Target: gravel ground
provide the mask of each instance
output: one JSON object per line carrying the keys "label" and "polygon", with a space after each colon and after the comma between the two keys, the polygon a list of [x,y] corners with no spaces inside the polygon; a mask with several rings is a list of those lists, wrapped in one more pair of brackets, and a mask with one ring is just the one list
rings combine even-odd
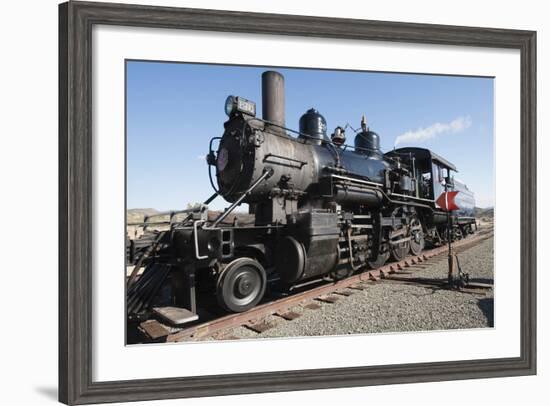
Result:
{"label": "gravel ground", "polygon": [[[383,282],[371,284],[363,291],[357,291],[349,297],[343,297],[333,304],[317,302],[322,307],[314,311],[295,306],[293,310],[303,314],[293,321],[287,321],[272,315],[267,320],[276,326],[259,334],[242,326],[225,332],[216,339],[286,337],[388,332],[458,329],[493,327],[493,290],[489,291],[484,295],[457,292],[430,287]],[[493,283],[493,237],[458,255],[462,270],[470,274],[470,280],[479,282]],[[414,273],[414,277],[440,278],[447,280],[447,257],[443,256],[435,262],[430,262],[429,266]]]}

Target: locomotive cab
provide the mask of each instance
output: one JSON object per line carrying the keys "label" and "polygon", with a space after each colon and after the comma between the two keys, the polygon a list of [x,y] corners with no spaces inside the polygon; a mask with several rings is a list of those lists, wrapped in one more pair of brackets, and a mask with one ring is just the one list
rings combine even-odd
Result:
{"label": "locomotive cab", "polygon": [[420,199],[430,207],[431,211],[426,213],[424,221],[427,227],[432,229],[432,234],[438,236],[444,233],[445,225],[447,221],[447,215],[436,202],[437,198],[446,191],[458,191],[456,201],[460,209],[453,213],[452,220],[459,230],[458,236],[461,237],[472,232],[476,225],[474,214],[475,200],[474,195],[462,181],[456,180],[454,174],[458,172],[456,166],[429,149],[408,147],[395,149],[384,155],[389,158],[396,158],[406,163],[411,169],[414,174],[416,185],[416,197]]}
{"label": "locomotive cab", "polygon": [[452,172],[457,172],[456,167],[450,162],[430,150],[422,148],[399,148],[391,151],[385,154],[386,157],[399,159],[402,162],[406,163],[413,173],[413,177],[416,185],[416,197],[419,198],[434,201],[442,193],[446,190],[452,190],[453,178]]}

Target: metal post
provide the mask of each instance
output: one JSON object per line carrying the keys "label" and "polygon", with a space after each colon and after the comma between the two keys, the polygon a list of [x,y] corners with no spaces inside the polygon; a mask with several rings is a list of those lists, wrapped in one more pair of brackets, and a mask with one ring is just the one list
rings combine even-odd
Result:
{"label": "metal post", "polygon": [[[448,250],[448,283],[449,287],[454,287],[454,264],[452,248],[452,224],[451,211],[447,209],[447,228]],[[445,193],[447,193],[449,189],[450,173],[447,168],[447,178],[445,181]]]}
{"label": "metal post", "polygon": [[197,312],[196,300],[195,285],[195,266],[193,265],[187,268],[185,274],[185,283],[187,287],[187,296],[185,299],[187,305],[187,309],[196,314]]}
{"label": "metal post", "polygon": [[184,308],[196,314],[197,310],[196,300],[195,277],[196,269],[193,263],[187,264],[179,264],[177,271],[172,274],[172,286],[174,290],[174,305],[178,307]]}
{"label": "metal post", "polygon": [[454,284],[454,261],[452,247],[452,238],[451,234],[452,228],[451,216],[451,212],[447,210],[447,225],[448,231],[447,235],[448,241],[448,283],[451,288]]}

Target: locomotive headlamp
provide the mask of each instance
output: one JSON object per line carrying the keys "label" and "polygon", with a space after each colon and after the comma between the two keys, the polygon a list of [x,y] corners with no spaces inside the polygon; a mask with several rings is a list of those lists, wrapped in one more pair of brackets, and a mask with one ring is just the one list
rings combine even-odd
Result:
{"label": "locomotive headlamp", "polygon": [[225,113],[230,116],[238,112],[252,116],[256,116],[256,106],[254,102],[245,99],[241,97],[235,96],[228,96],[225,103]]}

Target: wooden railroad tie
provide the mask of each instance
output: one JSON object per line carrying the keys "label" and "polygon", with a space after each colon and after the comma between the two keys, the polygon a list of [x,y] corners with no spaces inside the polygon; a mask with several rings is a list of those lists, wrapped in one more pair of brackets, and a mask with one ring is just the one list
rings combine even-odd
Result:
{"label": "wooden railroad tie", "polygon": [[348,290],[341,290],[339,291],[335,291],[334,294],[339,295],[346,297],[348,297],[354,294],[355,292]]}
{"label": "wooden railroad tie", "polygon": [[269,322],[265,320],[264,320],[257,322],[253,321],[243,324],[243,326],[259,334],[260,334],[272,328],[276,325],[274,322]]}
{"label": "wooden railroad tie", "polygon": [[295,319],[300,317],[302,314],[292,311],[287,311],[285,312],[276,312],[275,315],[289,321],[291,321]]}
{"label": "wooden railroad tie", "polygon": [[329,295],[322,295],[315,298],[315,300],[316,300],[327,303],[331,303],[331,304],[336,302],[340,299],[339,297],[332,294],[327,294]]}
{"label": "wooden railroad tie", "polygon": [[311,302],[304,305],[302,306],[305,308],[311,310],[315,310],[321,308],[321,305],[317,303],[313,302]]}
{"label": "wooden railroad tie", "polygon": [[151,339],[155,340],[169,335],[171,332],[156,320],[148,320],[141,323],[140,326],[143,330]]}

